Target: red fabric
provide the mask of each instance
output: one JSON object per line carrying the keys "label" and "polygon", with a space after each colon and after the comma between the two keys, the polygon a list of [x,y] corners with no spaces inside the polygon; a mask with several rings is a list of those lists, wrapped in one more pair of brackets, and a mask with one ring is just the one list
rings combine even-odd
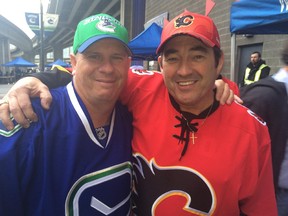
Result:
{"label": "red fabric", "polygon": [[123,102],[127,104],[134,117],[133,123],[134,129],[132,149],[135,160],[134,168],[136,177],[135,187],[139,196],[139,215],[194,215],[239,216],[240,208],[246,215],[253,216],[265,215],[276,216],[277,214],[272,177],[272,171],[270,151],[270,140],[267,128],[264,123],[259,120],[246,108],[236,103],[221,106],[203,123],[203,119],[193,120],[201,125],[196,134],[196,140],[194,145],[190,142],[186,153],[180,161],[179,158],[184,146],[173,135],[179,135],[181,129],[174,126],[180,123],[175,117],[180,115],[171,104],[168,93],[163,81],[162,74],[147,71],[129,74],[127,91],[124,92]]}
{"label": "red fabric", "polygon": [[210,17],[195,13],[185,10],[185,11],[173,19],[163,27],[163,30],[161,36],[161,40],[160,44],[157,49],[156,53],[161,52],[164,44],[170,39],[176,35],[181,34],[185,34],[190,35],[199,39],[209,46],[212,47],[216,46],[220,48],[220,38],[216,27],[213,21]]}
{"label": "red fabric", "polygon": [[234,82],[223,76],[222,75],[222,80],[228,84],[230,88],[234,93],[236,95],[240,97],[240,93],[238,85]]}

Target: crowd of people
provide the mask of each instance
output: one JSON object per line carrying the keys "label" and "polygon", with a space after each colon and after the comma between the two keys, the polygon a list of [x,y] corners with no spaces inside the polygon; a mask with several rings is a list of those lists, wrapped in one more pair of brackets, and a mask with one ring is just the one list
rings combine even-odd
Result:
{"label": "crowd of people", "polygon": [[40,72],[36,69],[29,68],[27,69],[22,69],[18,67],[14,67],[11,71],[2,71],[0,68],[0,83],[2,84],[13,83],[17,81],[21,78],[25,76],[29,75],[33,73]]}
{"label": "crowd of people", "polygon": [[[286,79],[288,69],[285,67],[272,77],[275,87],[267,89],[267,95],[260,100],[249,99],[251,95],[256,96],[254,91],[241,92],[242,101],[233,94],[232,89],[233,83],[225,78],[219,80],[224,62],[224,57],[217,28],[211,18],[186,10],[164,25],[159,46],[157,50],[160,71],[141,71],[129,69],[132,53],[127,45],[128,37],[127,30],[114,18],[106,14],[99,14],[86,18],[79,23],[74,36],[73,51],[71,55],[72,73],[66,73],[56,67],[52,72],[35,74],[19,80],[0,102],[0,158],[1,162],[0,189],[0,213],[4,215],[14,213],[18,215],[130,215],[194,215],[265,216],[287,215],[287,140],[287,126],[283,116],[287,114],[287,94],[284,82],[288,83]],[[270,115],[272,106],[278,106],[277,118]],[[288,48],[283,53],[283,60],[287,66]],[[248,85],[253,89],[264,89],[263,85],[253,88],[257,83]],[[281,130],[276,131],[282,117]],[[29,97],[37,97],[30,102]],[[47,87],[54,88],[49,92]],[[260,112],[265,109],[265,115]],[[282,151],[281,157],[277,154]]]}

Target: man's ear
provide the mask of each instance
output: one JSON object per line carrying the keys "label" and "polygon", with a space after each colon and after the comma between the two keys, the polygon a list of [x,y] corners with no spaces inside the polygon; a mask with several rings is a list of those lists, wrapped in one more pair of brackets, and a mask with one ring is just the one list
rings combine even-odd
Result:
{"label": "man's ear", "polygon": [[70,60],[72,68],[72,72],[73,70],[72,74],[74,75],[76,70],[76,62],[77,64],[76,56],[74,54],[70,54]]}
{"label": "man's ear", "polygon": [[163,64],[163,62],[162,64],[163,59],[161,55],[160,55],[157,60],[160,68],[161,73],[163,70],[163,66],[162,68]]}
{"label": "man's ear", "polygon": [[219,60],[219,62],[217,68],[216,67],[217,75],[219,75],[220,74],[223,68],[224,64],[224,54],[222,50],[221,52],[221,56]]}

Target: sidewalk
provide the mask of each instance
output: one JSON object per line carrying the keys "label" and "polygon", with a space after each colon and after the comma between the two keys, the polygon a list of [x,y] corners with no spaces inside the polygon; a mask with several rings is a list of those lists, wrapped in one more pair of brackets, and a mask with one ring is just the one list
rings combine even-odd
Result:
{"label": "sidewalk", "polygon": [[0,99],[5,95],[12,86],[14,84],[0,84]]}

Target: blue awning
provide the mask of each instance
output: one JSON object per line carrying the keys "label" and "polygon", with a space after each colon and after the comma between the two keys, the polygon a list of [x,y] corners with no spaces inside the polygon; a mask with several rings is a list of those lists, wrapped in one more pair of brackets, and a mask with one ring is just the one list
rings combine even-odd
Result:
{"label": "blue awning", "polygon": [[21,57],[17,57],[17,58],[5,64],[3,64],[3,66],[8,67],[37,67],[37,64],[35,64],[26,60]]}
{"label": "blue awning", "polygon": [[133,53],[133,57],[135,58],[146,59],[156,59],[156,50],[158,47],[160,43],[161,35],[162,31],[162,27],[158,26],[156,23],[152,23],[150,26],[133,39],[130,41],[128,45]]}
{"label": "blue awning", "polygon": [[288,0],[239,0],[232,4],[230,14],[230,32],[238,34],[288,34]]}
{"label": "blue awning", "polygon": [[45,67],[52,67],[54,65],[58,65],[64,67],[71,67],[71,65],[67,63],[60,59],[57,59],[56,61],[45,65]]}

